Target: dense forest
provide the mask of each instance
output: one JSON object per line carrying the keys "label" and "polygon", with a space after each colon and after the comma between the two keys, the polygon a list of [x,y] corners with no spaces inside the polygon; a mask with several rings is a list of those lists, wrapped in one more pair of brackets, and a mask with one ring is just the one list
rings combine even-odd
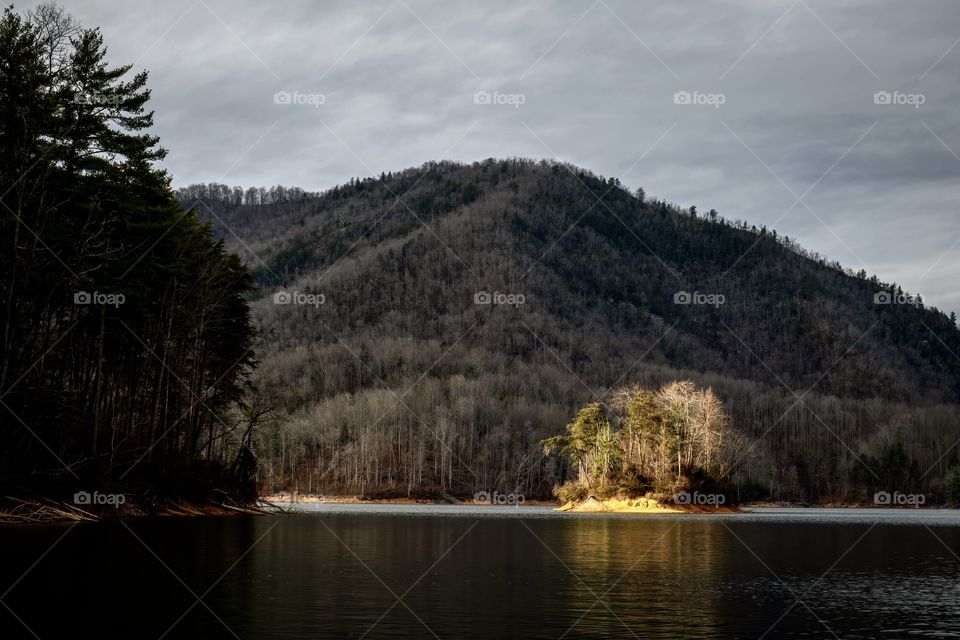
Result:
{"label": "dense forest", "polygon": [[129,65],[109,66],[102,36],[96,29],[86,29],[54,5],[43,5],[23,16],[7,8],[0,22],[0,243],[0,291],[3,297],[0,319],[0,496],[68,501],[75,492],[123,495],[146,509],[168,497],[221,501],[253,495],[252,455],[246,446],[251,430],[246,377],[252,367],[254,331],[246,298],[254,287],[248,268],[192,214],[179,207],[166,174],[155,165],[166,154],[149,130],[152,125],[146,72],[133,73]]}
{"label": "dense forest", "polygon": [[280,187],[256,190],[200,184],[177,191],[183,207],[193,209],[249,265],[259,288],[251,303],[260,335],[258,384],[270,413],[255,441],[262,489],[327,493],[469,495],[479,490],[519,491],[530,497],[545,497],[577,473],[567,457],[544,453],[539,441],[557,435],[585,403],[597,403],[613,415],[616,390],[625,386],[655,389],[682,379],[714,393],[729,414],[731,432],[751,443],[748,456],[730,473],[737,490],[761,498],[825,501],[864,500],[877,490],[923,491],[933,500],[950,500],[960,434],[960,333],[953,318],[867,273],[854,273],[805,250],[778,232],[654,199],[578,167],[551,161],[492,159],[471,164],[432,162],[418,168],[360,179],[318,194]]}
{"label": "dense forest", "polygon": [[565,433],[543,440],[544,452],[564,456],[572,462],[577,475],[555,489],[556,496],[565,502],[582,500],[590,496],[601,499],[612,497],[679,496],[692,491],[716,497],[725,504],[729,492],[731,501],[763,495],[764,487],[737,480],[742,461],[756,457],[752,450],[757,446],[731,427],[729,416],[723,404],[711,390],[699,389],[690,381],[675,381],[653,390],[636,387],[620,389],[611,394],[610,408],[594,401],[580,409],[573,421],[566,426]]}

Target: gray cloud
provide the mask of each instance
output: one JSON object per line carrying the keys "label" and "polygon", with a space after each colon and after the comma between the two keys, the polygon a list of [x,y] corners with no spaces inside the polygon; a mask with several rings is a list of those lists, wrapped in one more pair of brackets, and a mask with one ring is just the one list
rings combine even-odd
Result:
{"label": "gray cloud", "polygon": [[[73,0],[62,3],[86,24],[102,27],[114,63],[133,62],[150,70],[158,133],[170,152],[165,164],[177,185],[213,180],[242,185],[289,184],[317,190],[360,176],[446,158],[466,161],[505,156],[558,157],[646,189],[650,195],[774,227],[815,251],[898,282],[943,309],[960,310],[960,217],[955,209],[960,195],[960,119],[955,108],[960,98],[955,72],[960,55],[960,11],[951,0],[916,3],[860,1],[841,4],[824,0],[649,3],[614,0],[546,3],[457,3],[415,0],[370,3],[181,1],[168,3]],[[473,103],[477,91],[523,95],[523,105]],[[675,92],[723,95],[721,106],[673,103]],[[324,96],[322,105],[273,103],[277,91]],[[900,97],[921,94],[924,104],[874,104],[878,90]],[[805,191],[804,202],[787,211]]]}

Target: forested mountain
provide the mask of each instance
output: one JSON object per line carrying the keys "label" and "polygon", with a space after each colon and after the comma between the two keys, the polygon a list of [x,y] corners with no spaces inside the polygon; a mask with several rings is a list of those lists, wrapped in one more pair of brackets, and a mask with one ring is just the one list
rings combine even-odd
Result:
{"label": "forested mountain", "polygon": [[734,428],[754,442],[734,473],[738,483],[776,498],[861,499],[873,490],[915,489],[944,498],[958,452],[950,447],[960,436],[960,336],[954,319],[866,273],[851,274],[770,231],[657,201],[572,165],[520,159],[461,164],[446,162],[360,180],[317,194],[277,187],[255,191],[216,185],[186,187],[177,193],[250,267],[260,288],[252,303],[262,340],[258,346],[261,392],[287,409],[262,435],[258,448],[265,487],[320,492],[471,492],[501,488],[543,497],[570,472],[562,462],[543,454],[539,441],[558,432],[587,401],[607,402],[607,390],[629,384],[654,386],[683,378],[713,389],[729,408]]}

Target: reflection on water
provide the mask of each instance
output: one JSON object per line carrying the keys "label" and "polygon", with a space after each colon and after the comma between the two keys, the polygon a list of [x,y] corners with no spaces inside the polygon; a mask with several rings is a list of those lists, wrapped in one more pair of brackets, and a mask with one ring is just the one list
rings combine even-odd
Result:
{"label": "reflection on water", "polygon": [[960,516],[953,512],[836,512],[779,510],[723,517],[559,515],[547,509],[335,506],[320,505],[298,515],[245,518],[168,519],[74,526],[0,528],[0,541],[7,553],[0,570],[0,622],[3,638],[273,638],[716,638],[772,637],[805,638],[948,637],[960,632]]}

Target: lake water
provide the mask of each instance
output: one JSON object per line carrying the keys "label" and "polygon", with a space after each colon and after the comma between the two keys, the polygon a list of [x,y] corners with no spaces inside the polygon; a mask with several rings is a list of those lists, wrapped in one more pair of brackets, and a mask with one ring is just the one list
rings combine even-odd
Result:
{"label": "lake water", "polygon": [[73,525],[0,528],[4,557],[0,570],[0,638],[244,638],[550,638],[937,638],[960,637],[960,513],[952,511],[777,509],[719,516],[558,514],[548,508],[362,505],[305,505],[297,515],[225,518],[171,518]]}

